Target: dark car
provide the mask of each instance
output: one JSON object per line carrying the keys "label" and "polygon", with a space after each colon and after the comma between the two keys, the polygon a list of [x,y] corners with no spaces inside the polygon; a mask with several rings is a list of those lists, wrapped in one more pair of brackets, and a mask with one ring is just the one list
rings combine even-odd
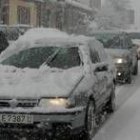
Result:
{"label": "dark car", "polygon": [[[99,34],[94,35],[95,37],[96,38],[103,43],[106,50],[109,55],[113,58],[117,69],[117,74],[116,72],[117,77],[117,81],[123,83],[128,82],[126,83],[131,83],[132,79],[132,75],[137,75],[138,73],[138,64],[137,49],[135,45],[134,46],[130,37],[127,33],[123,32],[111,33],[107,32],[104,32]],[[108,35],[109,37],[106,39],[105,39]],[[104,34],[104,38],[103,36]]]}
{"label": "dark car", "polygon": [[7,48],[9,44],[7,39],[6,36],[3,31],[0,31],[0,53]]}
{"label": "dark car", "polygon": [[140,31],[138,30],[126,30],[125,32],[127,33],[132,40],[132,41],[135,46],[136,48],[137,46],[137,56],[139,60],[140,58]]}
{"label": "dark car", "polygon": [[47,137],[61,139],[64,137],[73,137],[77,134],[87,140],[92,140],[93,137],[96,131],[98,121],[101,116],[99,113],[105,110],[109,113],[114,111],[115,107],[115,68],[108,58],[101,43],[95,39],[89,37],[68,35],[55,29],[32,29],[26,33],[4,51],[0,57],[0,63],[1,61],[0,70],[1,85],[0,96],[0,129],[1,131],[0,135],[4,133],[8,134],[13,133],[20,138],[23,136],[30,140],[34,138],[42,137],[43,140],[46,140]]}

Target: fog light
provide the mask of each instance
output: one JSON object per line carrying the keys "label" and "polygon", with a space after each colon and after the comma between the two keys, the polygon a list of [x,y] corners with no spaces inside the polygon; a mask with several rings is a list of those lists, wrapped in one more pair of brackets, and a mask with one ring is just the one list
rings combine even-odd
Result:
{"label": "fog light", "polygon": [[121,76],[121,74],[122,73],[118,72],[118,76]]}

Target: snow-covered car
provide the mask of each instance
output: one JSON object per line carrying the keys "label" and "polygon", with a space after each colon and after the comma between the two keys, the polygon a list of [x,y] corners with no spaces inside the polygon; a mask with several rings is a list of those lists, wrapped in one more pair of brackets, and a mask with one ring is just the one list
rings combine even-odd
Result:
{"label": "snow-covered car", "polygon": [[108,59],[101,43],[95,39],[90,37],[69,35],[56,29],[47,29],[42,28],[38,29],[32,29],[28,31],[4,51],[0,56],[0,115],[0,135],[4,133],[9,134],[14,133],[16,137],[27,137],[27,139],[42,137],[42,139],[47,137],[62,138],[65,136],[69,137],[81,132],[86,139],[91,140],[95,133],[98,114],[102,109],[106,107],[106,111],[113,112],[115,108],[115,79],[114,68]]}
{"label": "snow-covered car", "polygon": [[96,39],[103,43],[106,51],[113,59],[117,69],[117,74],[116,72],[117,77],[117,81],[120,83],[125,83],[125,82],[130,84],[132,80],[132,75],[137,75],[138,73],[138,64],[137,49],[133,44],[131,39],[129,35],[127,33],[119,31],[120,32],[105,32],[105,31],[94,35]]}

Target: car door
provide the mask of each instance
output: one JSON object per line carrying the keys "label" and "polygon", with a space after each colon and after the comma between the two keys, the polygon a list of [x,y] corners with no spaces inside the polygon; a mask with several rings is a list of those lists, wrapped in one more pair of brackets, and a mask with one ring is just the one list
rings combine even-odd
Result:
{"label": "car door", "polygon": [[102,63],[99,56],[98,51],[96,51],[95,49],[90,51],[90,56],[92,64],[93,75],[96,77],[97,81],[95,82],[94,89],[94,97],[96,101],[96,105],[98,109],[103,103],[105,99],[106,87],[107,77],[108,79],[107,75],[106,70],[107,72],[107,66]]}

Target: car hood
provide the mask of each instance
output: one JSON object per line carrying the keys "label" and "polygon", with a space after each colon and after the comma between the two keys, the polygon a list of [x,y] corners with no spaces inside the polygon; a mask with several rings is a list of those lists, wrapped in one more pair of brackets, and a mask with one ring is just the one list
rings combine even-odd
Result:
{"label": "car hood", "polygon": [[119,58],[126,57],[130,55],[130,52],[129,51],[124,49],[125,50],[121,49],[105,49],[108,54],[113,58]]}
{"label": "car hood", "polygon": [[69,95],[71,91],[83,76],[82,68],[80,67],[76,67],[68,70],[52,69],[47,67],[43,67],[39,69],[28,69],[30,68],[23,69],[19,69],[15,67],[10,66],[6,66],[0,65],[0,98],[33,98],[52,97],[65,97]]}

